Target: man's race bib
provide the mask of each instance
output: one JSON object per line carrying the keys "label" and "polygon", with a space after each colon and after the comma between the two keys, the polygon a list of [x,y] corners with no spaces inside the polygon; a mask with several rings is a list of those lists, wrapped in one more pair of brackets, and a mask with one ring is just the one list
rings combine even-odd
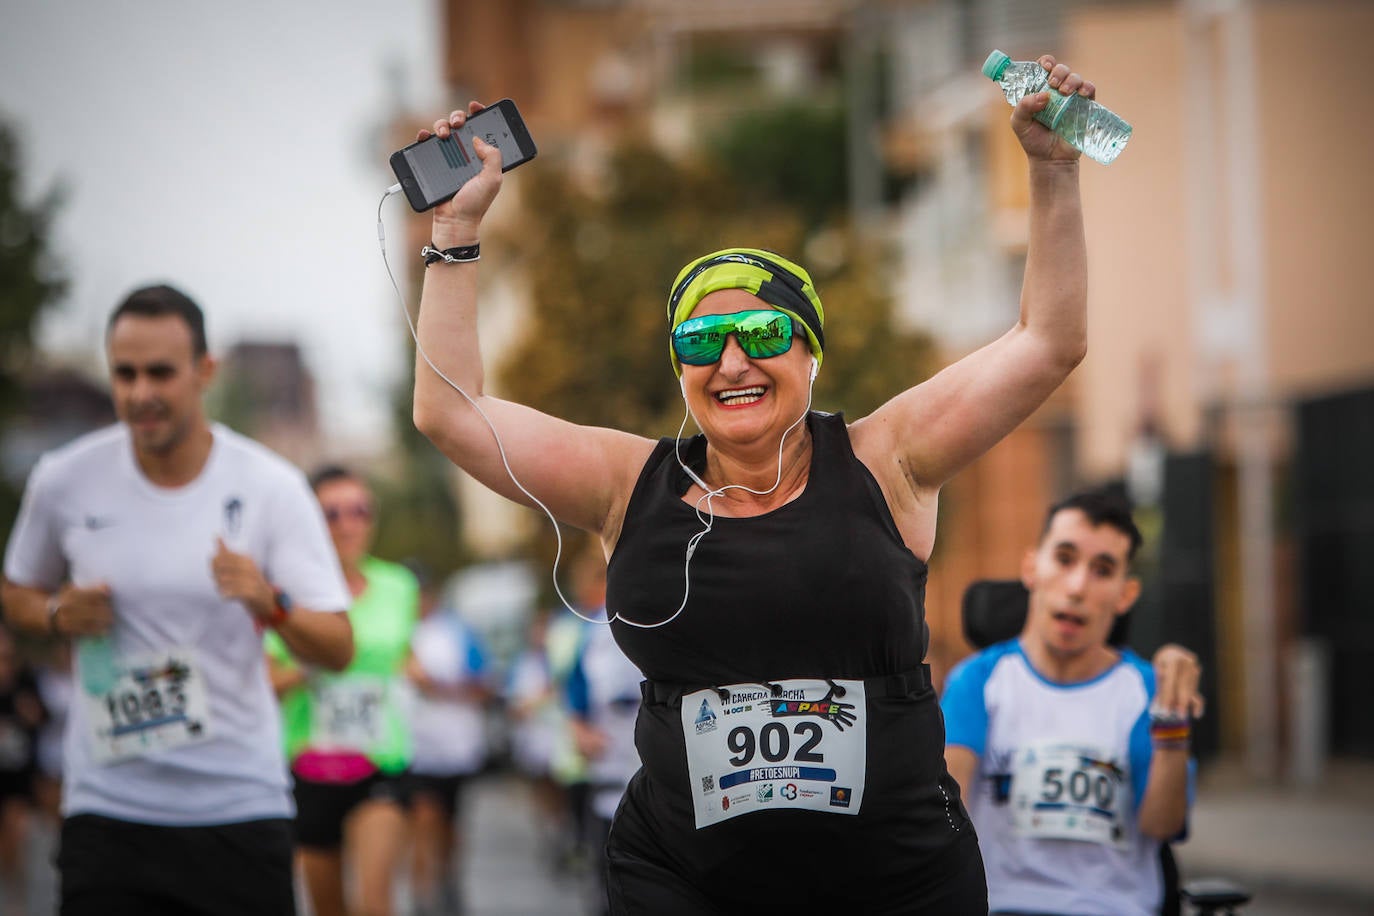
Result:
{"label": "man's race bib", "polygon": [[1012,781],[1012,814],[1016,833],[1027,838],[1077,840],[1125,847],[1126,843],[1124,827],[1129,791],[1126,772],[1115,762],[1095,749],[1075,744],[1046,741],[1023,748],[1017,758]]}
{"label": "man's race bib", "polygon": [[387,679],[350,675],[344,678],[320,677],[311,687],[313,718],[310,745],[319,750],[347,750],[365,753],[378,751],[386,739],[386,722],[389,683]]}
{"label": "man's race bib", "polygon": [[109,764],[155,752],[205,741],[210,735],[209,705],[203,670],[198,667],[194,650],[182,646],[119,659],[111,670],[113,686],[101,692],[83,692],[91,725],[93,756],[98,764]]}
{"label": "man's race bib", "polygon": [[859,814],[866,773],[866,705],[863,681],[795,679],[779,682],[781,695],[775,697],[768,687],[754,683],[725,686],[726,698],[716,689],[706,689],[683,696],[681,712],[691,790],[697,829],[740,815],[778,808],[801,808],[839,814]]}

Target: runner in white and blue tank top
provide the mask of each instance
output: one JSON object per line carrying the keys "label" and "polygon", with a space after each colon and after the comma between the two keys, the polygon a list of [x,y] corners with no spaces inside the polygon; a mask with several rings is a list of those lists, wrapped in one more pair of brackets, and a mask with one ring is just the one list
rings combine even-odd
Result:
{"label": "runner in white and blue tank top", "polygon": [[1116,914],[1130,916],[1157,913],[1163,897],[1159,842],[1179,832],[1191,794],[1185,725],[1159,713],[1162,706],[1194,709],[1197,665],[1188,652],[1169,646],[1156,657],[1165,687],[1161,698],[1154,668],[1133,652],[1106,644],[1113,622],[1134,603],[1139,586],[1129,574],[1129,559],[1140,539],[1125,502],[1100,492],[1073,496],[1053,509],[1039,548],[1028,555],[1023,575],[1032,593],[1026,625],[1020,637],[991,646],[957,665],[947,680],[942,698],[950,772],[958,778],[982,849],[992,913]]}

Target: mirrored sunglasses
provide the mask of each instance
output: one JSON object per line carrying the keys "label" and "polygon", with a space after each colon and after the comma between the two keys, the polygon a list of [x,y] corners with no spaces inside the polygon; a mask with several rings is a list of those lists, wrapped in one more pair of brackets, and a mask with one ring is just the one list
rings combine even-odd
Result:
{"label": "mirrored sunglasses", "polygon": [[689,318],[672,330],[672,346],[680,362],[689,365],[709,365],[719,360],[729,336],[733,334],[742,350],[751,359],[769,358],[783,354],[790,349],[793,336],[793,323],[791,317],[785,313],[770,309],[756,309],[727,314]]}

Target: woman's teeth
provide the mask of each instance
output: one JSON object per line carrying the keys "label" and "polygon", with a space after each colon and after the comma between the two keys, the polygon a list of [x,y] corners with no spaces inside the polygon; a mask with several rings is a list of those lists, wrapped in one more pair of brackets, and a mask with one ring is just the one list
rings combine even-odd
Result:
{"label": "woman's teeth", "polygon": [[765,392],[765,388],[761,386],[755,386],[746,388],[726,390],[718,393],[716,397],[725,406],[739,406],[755,402],[761,399]]}

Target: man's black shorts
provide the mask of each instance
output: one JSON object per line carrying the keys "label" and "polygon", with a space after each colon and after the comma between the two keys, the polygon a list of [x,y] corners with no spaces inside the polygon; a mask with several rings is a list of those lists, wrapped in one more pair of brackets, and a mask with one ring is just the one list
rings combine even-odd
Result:
{"label": "man's black shorts", "polygon": [[188,827],[148,825],[85,814],[66,818],[62,824],[57,862],[61,883],[61,916],[235,916],[252,913],[267,916],[295,916],[291,822],[287,819],[256,820],[222,825]]}
{"label": "man's black shorts", "polygon": [[408,807],[409,801],[405,774],[387,774],[378,772],[355,782],[341,784],[317,782],[294,775],[294,794],[297,811],[295,837],[299,846],[312,849],[337,850],[342,844],[344,820],[357,806],[370,800],[394,802],[404,808]]}

